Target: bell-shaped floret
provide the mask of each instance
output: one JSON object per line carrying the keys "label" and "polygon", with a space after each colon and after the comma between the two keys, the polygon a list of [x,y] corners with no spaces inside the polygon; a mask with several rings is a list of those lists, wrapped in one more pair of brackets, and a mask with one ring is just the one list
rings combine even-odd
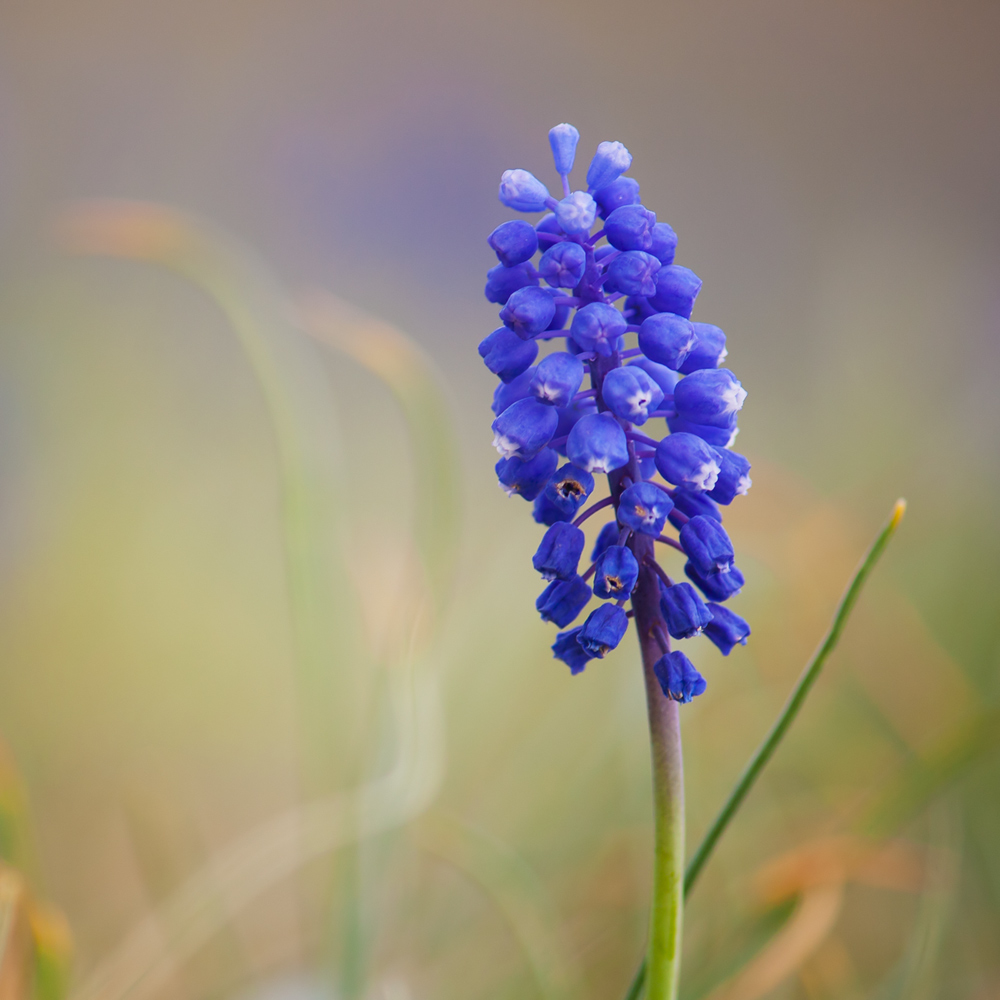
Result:
{"label": "bell-shaped floret", "polygon": [[559,201],[554,210],[555,214],[560,226],[567,234],[571,235],[589,232],[595,220],[597,209],[596,203],[591,195],[583,191],[575,191]]}
{"label": "bell-shaped floret", "polygon": [[679,370],[695,343],[695,338],[691,323],[682,316],[667,312],[660,312],[650,316],[643,321],[638,332],[638,346],[646,357],[675,371]]}
{"label": "bell-shaped floret", "polygon": [[728,572],[721,573],[701,574],[692,562],[688,561],[684,566],[685,573],[710,601],[722,602],[739,593],[745,581],[741,572],[735,565],[731,566]]}
{"label": "bell-shaped floret", "polygon": [[625,611],[613,604],[604,604],[594,610],[587,618],[578,637],[578,641],[585,651],[594,657],[602,658],[619,644],[628,627],[628,620]]}
{"label": "bell-shaped floret", "polygon": [[672,264],[661,268],[657,275],[657,293],[649,298],[650,303],[657,311],[674,313],[689,319],[702,284],[701,279],[692,271],[680,265]]}
{"label": "bell-shaped floret", "polygon": [[570,404],[578,391],[584,376],[584,365],[577,357],[566,352],[555,352],[542,359],[536,367],[531,385],[531,392],[540,401],[551,405],[566,406]]}
{"label": "bell-shaped floret", "polygon": [[649,412],[656,409],[663,400],[663,393],[659,386],[643,369],[631,365],[611,370],[605,377],[602,386],[602,398],[607,407],[618,417],[637,425],[642,425],[648,420]]}
{"label": "bell-shaped floret", "polygon": [[675,232],[668,223],[656,223],[651,230],[651,244],[647,250],[664,265],[669,265],[673,263],[678,240]]}
{"label": "bell-shaped floret", "polygon": [[550,583],[536,601],[536,608],[539,612],[542,620],[552,622],[561,628],[570,624],[579,614],[589,601],[591,596],[591,589],[580,576],[575,576],[568,580],[555,580]]}
{"label": "bell-shaped floret", "polygon": [[716,502],[725,505],[730,504],[737,495],[746,495],[752,485],[752,481],[748,475],[751,465],[745,457],[738,453],[724,449],[720,451],[721,460],[721,469],[716,485],[709,495]]}
{"label": "bell-shaped floret", "polygon": [[552,475],[545,488],[545,496],[551,504],[569,517],[573,517],[593,491],[595,483],[592,475],[569,462]]}
{"label": "bell-shaped floret", "polygon": [[544,332],[560,331],[565,327],[570,311],[570,307],[565,304],[558,304],[556,300],[562,297],[562,293],[556,288],[548,288],[544,290],[553,300],[555,304],[555,308],[552,320],[546,328]]}
{"label": "bell-shaped floret", "polygon": [[666,366],[643,357],[639,357],[629,361],[629,367],[641,368],[659,387],[665,398],[672,395],[679,378],[677,373]]}
{"label": "bell-shaped floret", "polygon": [[684,488],[679,488],[672,493],[675,505],[668,518],[671,524],[679,531],[687,520],[700,515],[722,522],[722,515],[717,506],[704,492],[691,490]]}
{"label": "bell-shaped floret", "polygon": [[[536,369],[530,366],[527,370],[507,383],[502,382],[495,388],[491,409],[497,417],[516,401],[532,397],[531,385]],[[515,336],[511,331],[507,331],[511,336]],[[520,343],[532,343],[522,341]]]}
{"label": "bell-shaped floret", "polygon": [[525,287],[512,293],[506,304],[499,314],[501,321],[523,339],[528,339],[537,334],[545,331],[554,318],[556,308],[554,300],[547,290],[536,287]]}
{"label": "bell-shaped floret", "polygon": [[[605,233],[610,245],[621,251],[648,251],[653,243],[652,229],[656,224],[656,215],[640,204],[629,204],[615,209],[605,220]],[[654,294],[651,292],[642,294]]]}
{"label": "bell-shaped floret", "polygon": [[[567,406],[556,407],[559,420],[554,437],[558,439],[562,439],[567,437],[575,425],[582,417],[596,413],[596,402],[593,398],[589,397],[574,402]],[[555,446],[560,453],[565,456],[567,451],[564,443]]]}
{"label": "bell-shaped floret", "polygon": [[586,252],[580,244],[570,241],[563,241],[552,246],[543,253],[538,266],[538,272],[545,281],[554,288],[575,288],[583,277],[586,267]]}
{"label": "bell-shaped floret", "polygon": [[623,305],[623,313],[630,324],[640,324],[647,318],[656,312],[649,304],[647,297],[643,296],[628,296]]}
{"label": "bell-shaped floret", "polygon": [[621,495],[618,508],[618,519],[621,524],[639,533],[656,536],[662,532],[665,521],[673,506],[673,502],[663,488],[646,481],[630,485]]}
{"label": "bell-shaped floret", "polygon": [[735,555],[731,541],[721,522],[709,517],[700,515],[692,518],[680,530],[680,543],[687,557],[701,575],[729,572]]}
{"label": "bell-shaped floret", "polygon": [[751,630],[747,622],[741,617],[722,605],[710,602],[707,606],[712,615],[712,621],[705,626],[704,633],[720,650],[727,657],[736,644],[746,645],[747,637],[751,634]]}
{"label": "bell-shaped floret", "polygon": [[511,267],[506,267],[500,263],[487,272],[487,281],[484,291],[487,300],[499,304],[505,304],[513,293],[520,288],[539,285],[538,279],[532,272],[531,264],[527,262]]}
{"label": "bell-shaped floret", "polygon": [[574,340],[586,351],[592,351],[609,358],[616,349],[618,338],[626,332],[627,323],[622,313],[612,306],[605,303],[593,302],[578,310],[572,321],[570,329]]}
{"label": "bell-shaped floret", "polygon": [[563,176],[568,175],[572,171],[575,159],[575,155],[580,136],[579,131],[572,125],[568,123],[561,123],[550,129],[548,135],[557,173]]}
{"label": "bell-shaped floret", "polygon": [[694,372],[681,380],[675,389],[674,404],[678,418],[692,423],[729,429],[734,426],[738,411],[742,408],[747,394],[733,373],[727,369],[707,369]]}
{"label": "bell-shaped floret", "polygon": [[566,580],[576,576],[580,556],[584,548],[585,540],[583,532],[577,527],[567,522],[559,522],[549,527],[533,557],[533,566],[546,580],[561,579]]}
{"label": "bell-shaped floret", "polygon": [[591,554],[591,561],[596,562],[604,551],[610,546],[616,544],[620,533],[620,528],[617,522],[609,522],[603,526],[596,539],[594,548]]}
{"label": "bell-shaped floret", "polygon": [[500,459],[495,466],[500,486],[508,496],[517,495],[528,501],[533,501],[541,494],[555,470],[558,463],[558,454],[550,448],[545,448],[532,459],[526,462],[516,458]]}
{"label": "bell-shaped floret", "polygon": [[531,224],[523,220],[513,220],[500,225],[488,236],[488,242],[502,265],[509,268],[530,260],[538,248],[537,233]]}
{"label": "bell-shaped floret", "polygon": [[586,663],[595,658],[583,649],[578,640],[581,628],[577,628],[559,633],[556,640],[552,647],[554,657],[568,665],[573,676],[585,670]]}
{"label": "bell-shaped floret", "polygon": [[523,462],[534,458],[551,440],[558,423],[558,417],[554,408],[543,404],[531,397],[515,402],[501,413],[492,423],[494,438],[493,444],[502,458],[520,458]]}
{"label": "bell-shaped floret", "polygon": [[632,178],[623,176],[594,192],[594,198],[597,203],[600,217],[606,219],[613,211],[622,206],[640,203],[639,184]]}
{"label": "bell-shaped floret", "polygon": [[660,262],[651,254],[643,251],[627,251],[611,262],[608,271],[609,278],[615,289],[628,295],[648,295],[655,292],[655,275],[661,268]]}
{"label": "bell-shaped floret", "polygon": [[532,513],[534,519],[537,523],[547,526],[563,521],[570,521],[573,515],[564,513],[549,500],[544,490],[534,501]]}
{"label": "bell-shaped floret", "polygon": [[718,449],[729,448],[733,444],[738,433],[735,414],[729,426],[712,426],[695,423],[681,418],[676,415],[667,418],[668,426],[672,434],[685,433],[699,437],[708,444]]}
{"label": "bell-shaped floret", "polygon": [[672,433],[661,441],[656,450],[655,459],[657,469],[667,482],[691,490],[710,491],[716,484],[721,467],[721,457],[717,450],[695,435],[684,433]]}
{"label": "bell-shaped floret", "polygon": [[668,587],[660,580],[660,609],[670,635],[676,639],[685,639],[695,636],[705,628],[712,620],[712,614],[690,584],[682,582]]}
{"label": "bell-shaped floret", "polygon": [[606,474],[626,465],[629,459],[627,441],[624,431],[616,419],[610,413],[596,413],[581,417],[570,431],[566,444],[566,456],[576,466],[592,474],[597,473]]}
{"label": "bell-shaped floret", "polygon": [[523,340],[507,327],[500,327],[481,341],[478,348],[480,355],[489,370],[501,378],[505,382],[510,382],[530,367],[538,353],[538,347],[535,342]]}
{"label": "bell-shaped floret", "polygon": [[687,703],[706,690],[707,683],[685,654],[679,651],[674,651],[664,655],[654,665],[654,673],[665,696],[678,702]]}
{"label": "bell-shaped floret", "polygon": [[611,543],[596,560],[594,594],[600,598],[617,600],[627,597],[635,587],[638,576],[638,564],[633,553],[628,547]]}
{"label": "bell-shaped floret", "polygon": [[549,193],[545,185],[529,172],[521,169],[503,171],[498,198],[506,206],[517,211],[532,212],[541,211],[545,209]]}
{"label": "bell-shaped floret", "polygon": [[687,374],[704,369],[715,369],[724,361],[728,353],[726,346],[726,338],[724,332],[717,326],[711,324],[694,322],[692,327],[695,338],[695,343],[680,369],[682,374]]}
{"label": "bell-shaped floret", "polygon": [[588,187],[592,190],[597,190],[605,187],[619,178],[631,165],[632,157],[626,147],[620,142],[604,141],[599,144],[595,155],[588,169],[586,180]]}

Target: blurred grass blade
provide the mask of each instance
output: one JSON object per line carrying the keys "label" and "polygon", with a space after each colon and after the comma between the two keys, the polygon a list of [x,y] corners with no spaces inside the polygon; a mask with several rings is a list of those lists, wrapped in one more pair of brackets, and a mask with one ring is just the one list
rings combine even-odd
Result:
{"label": "blurred grass blade", "polygon": [[28,1000],[32,976],[32,948],[28,917],[28,892],[24,878],[12,868],[0,864],[0,1000]]}
{"label": "blurred grass blade", "polygon": [[545,1000],[579,996],[580,986],[574,974],[574,966],[558,933],[560,921],[544,885],[529,864],[514,850],[487,833],[457,819],[439,813],[427,817],[418,827],[418,842],[423,849],[453,866],[478,884],[505,919],[520,947],[534,978],[539,995]]}
{"label": "blurred grass blade", "polygon": [[977,761],[1000,748],[1000,707],[982,711],[958,725],[923,758],[911,761],[860,821],[859,827],[874,838],[885,836],[916,815],[918,811],[952,783]]}
{"label": "blurred grass blade", "polygon": [[901,499],[896,502],[889,519],[860,564],[841,599],[828,632],[804,670],[783,709],[771,730],[747,766],[689,863],[685,875],[685,893],[690,891],[717,843],[794,721],[826,661],[836,646],[852,610],[869,575],[880,558],[896,530],[905,512],[905,501]]}
{"label": "blurred grass blade", "polygon": [[[829,656],[835,647],[864,585],[898,527],[907,506],[901,498],[895,504],[889,519],[862,560],[839,603],[828,632],[804,670],[776,722],[752,758],[689,862],[685,873],[684,886],[685,896],[690,891],[719,840],[792,724]],[[641,996],[645,980],[646,965],[643,959],[626,995],[626,1000],[636,1000]]]}
{"label": "blurred grass blade", "polygon": [[732,979],[711,992],[705,1000],[760,1000],[786,980],[821,946],[833,928],[841,912],[845,887],[839,882],[812,886],[804,890],[793,915],[762,951]]}
{"label": "blurred grass blade", "polygon": [[[313,290],[298,299],[298,321],[306,333],[364,367],[389,388],[400,407],[408,431],[414,478],[414,539],[423,578],[414,579],[412,589],[423,597],[418,614],[422,619],[420,648],[428,648],[437,632],[448,597],[457,556],[461,515],[458,451],[451,414],[439,376],[429,358],[407,334],[325,291]],[[369,894],[365,882],[379,866],[365,860],[369,846],[359,841],[353,858],[344,859],[354,869],[345,876],[344,887],[347,898],[340,980],[342,993],[349,1000],[365,993],[365,959],[371,935],[366,926],[364,900]],[[380,746],[369,748],[373,761],[383,756]]]}
{"label": "blurred grass blade", "polygon": [[38,875],[38,869],[33,829],[27,793],[13,758],[6,745],[0,739],[0,862],[5,862],[34,880]]}
{"label": "blurred grass blade", "polygon": [[951,802],[941,802],[929,815],[927,862],[918,911],[904,955],[882,989],[875,994],[873,1000],[929,1000],[938,993],[937,973],[946,939],[954,915],[959,879],[962,833],[960,823],[960,812]]}
{"label": "blurred grass blade", "polygon": [[60,911],[51,906],[36,902],[32,902],[28,915],[34,946],[34,1000],[62,1000],[68,990],[73,949],[73,941],[67,921]]}
{"label": "blurred grass blade", "polygon": [[458,550],[461,513],[458,451],[453,419],[440,379],[432,362],[414,341],[398,330],[327,292],[315,290],[299,298],[298,318],[305,331],[320,341],[340,351],[377,376],[390,388],[401,408],[409,430],[416,482],[415,539],[433,592],[438,614],[446,599]]}
{"label": "blurred grass blade", "polygon": [[333,760],[349,760],[356,733],[348,726],[329,726],[329,706],[344,697],[351,671],[334,669],[336,664],[355,664],[360,651],[355,624],[358,618],[348,574],[343,571],[340,483],[335,409],[329,384],[316,358],[314,346],[295,328],[286,296],[266,268],[238,243],[199,220],[155,203],[110,200],[77,203],[56,220],[60,245],[73,252],[145,261],[171,269],[206,292],[226,316],[259,385],[273,429],[281,480],[283,529],[300,707],[305,742],[306,782],[314,793],[334,787],[329,770]]}
{"label": "blurred grass blade", "polygon": [[77,1000],[119,1000],[150,995],[169,977],[175,967],[192,956],[219,932],[225,921],[224,913],[237,913],[270,888],[309,862],[360,839],[383,833],[414,818],[426,809],[440,785],[444,762],[440,690],[434,662],[409,659],[390,673],[389,693],[398,744],[396,761],[388,773],[359,787],[295,808],[254,828],[216,854],[163,901],[151,915],[135,926],[117,949],[96,967],[72,995]]}

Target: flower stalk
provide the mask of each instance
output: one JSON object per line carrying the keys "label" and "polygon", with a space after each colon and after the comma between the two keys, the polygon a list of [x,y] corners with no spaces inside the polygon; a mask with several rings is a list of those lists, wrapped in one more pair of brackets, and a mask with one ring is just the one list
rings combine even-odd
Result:
{"label": "flower stalk", "polygon": [[[685,852],[684,787],[679,707],[678,701],[664,697],[661,685],[654,671],[654,665],[665,652],[657,635],[659,587],[655,572],[646,562],[641,562],[642,568],[633,601],[641,651],[648,710],[652,766],[654,833],[654,864],[647,961],[648,971],[647,1000],[673,1000],[677,995],[680,969],[683,911],[683,883]],[[653,542],[648,537],[636,536],[635,545],[652,550]]]}

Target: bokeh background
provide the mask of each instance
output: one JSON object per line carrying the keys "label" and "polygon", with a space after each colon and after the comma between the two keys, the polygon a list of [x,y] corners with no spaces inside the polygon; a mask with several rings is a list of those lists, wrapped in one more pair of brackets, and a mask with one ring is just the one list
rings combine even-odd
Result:
{"label": "bokeh background", "polygon": [[[621,997],[642,949],[650,858],[647,751],[640,679],[631,642],[575,679],[548,656],[551,631],[536,620],[530,556],[540,534],[525,505],[495,489],[489,427],[492,380],[474,349],[496,320],[482,296],[489,230],[509,216],[494,195],[503,168],[522,166],[552,182],[545,130],[563,120],[580,127],[582,161],[603,138],[626,142],[647,203],[680,234],[679,260],[705,279],[696,315],[727,330],[731,364],[749,391],[738,445],[754,464],[754,489],[728,519],[749,584],[734,605],[754,626],[752,642],[725,661],[703,641],[685,644],[710,681],[707,695],[685,709],[690,842],[698,839],[819,638],[847,576],[899,494],[910,510],[810,704],[708,868],[688,908],[685,998],[1000,998],[1000,595],[995,493],[1000,485],[1000,6],[991,2],[546,2],[173,0],[10,1],[0,6],[0,716],[7,860],[28,873],[36,898],[60,908],[72,935],[71,995],[86,999]],[[168,207],[89,205],[108,197]]]}

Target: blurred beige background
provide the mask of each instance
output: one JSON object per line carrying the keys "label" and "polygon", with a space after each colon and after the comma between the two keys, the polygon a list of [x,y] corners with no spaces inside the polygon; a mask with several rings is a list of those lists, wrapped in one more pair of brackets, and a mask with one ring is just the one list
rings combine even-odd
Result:
{"label": "blurred beige background", "polygon": [[[565,120],[582,130],[581,160],[603,138],[626,142],[647,204],[679,232],[679,259],[705,279],[697,316],[728,331],[731,365],[749,391],[738,445],[754,464],[754,490],[730,521],[750,581],[738,607],[756,629],[750,646],[724,661],[698,647],[710,691],[687,711],[692,840],[705,826],[821,633],[848,573],[898,494],[911,504],[906,523],[797,731],[725,843],[689,911],[689,998],[705,996],[764,941],[771,917],[751,878],[766,861],[821,836],[845,834],[905,769],[971,732],[1000,695],[1000,533],[997,528],[1000,343],[1000,7],[994,3],[588,3],[44,2],[0,4],[0,730],[32,796],[38,840],[38,880],[73,926],[78,983],[214,852],[285,808],[383,770],[397,748],[384,695],[412,610],[413,467],[401,414],[377,378],[303,337],[294,350],[328,392],[330,468],[343,497],[347,555],[327,567],[358,593],[329,620],[357,625],[351,641],[331,626],[329,673],[304,692],[295,679],[274,437],[258,383],[224,316],[193,283],[148,263],[71,256],[53,238],[53,220],[78,199],[119,198],[165,203],[217,227],[266,264],[290,295],[320,286],[409,333],[440,370],[461,453],[458,581],[428,654],[442,672],[444,782],[402,827],[285,878],[217,923],[223,928],[147,992],[188,997],[299,990],[382,997],[620,996],[641,948],[648,851],[647,775],[640,689],[630,646],[571,681],[547,653],[551,632],[536,620],[530,556],[538,533],[525,506],[494,489],[489,427],[492,380],[474,351],[496,311],[482,296],[490,229],[508,216],[494,193],[502,169],[521,166],[551,180],[545,130]],[[768,997],[1000,997],[1000,769],[988,752],[882,833],[951,859],[951,877],[888,888],[852,882],[831,927]]]}

